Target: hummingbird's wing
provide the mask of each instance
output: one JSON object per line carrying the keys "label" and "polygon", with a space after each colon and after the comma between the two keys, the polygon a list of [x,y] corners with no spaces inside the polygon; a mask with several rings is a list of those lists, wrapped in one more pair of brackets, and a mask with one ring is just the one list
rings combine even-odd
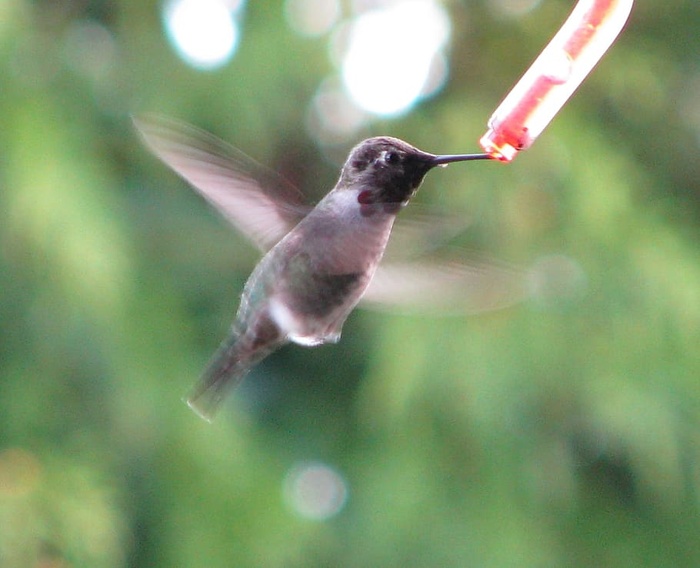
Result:
{"label": "hummingbird's wing", "polygon": [[489,261],[470,261],[456,260],[432,261],[423,262],[389,263],[380,265],[362,299],[363,307],[410,313],[426,312],[458,315],[471,314],[503,308],[524,300],[529,294],[527,273],[514,267]]}
{"label": "hummingbird's wing", "polygon": [[150,150],[192,186],[230,222],[264,251],[270,249],[302,219],[311,208],[302,205],[303,196],[294,186],[272,171],[265,168],[238,150],[212,135],[185,123],[153,115],[144,115],[133,118],[134,124]]}
{"label": "hummingbird's wing", "polygon": [[412,258],[416,258],[444,247],[446,243],[466,231],[474,221],[463,213],[457,214],[450,214],[425,205],[412,203],[409,207],[403,208],[392,229],[391,235],[383,255],[385,262],[400,262]]}

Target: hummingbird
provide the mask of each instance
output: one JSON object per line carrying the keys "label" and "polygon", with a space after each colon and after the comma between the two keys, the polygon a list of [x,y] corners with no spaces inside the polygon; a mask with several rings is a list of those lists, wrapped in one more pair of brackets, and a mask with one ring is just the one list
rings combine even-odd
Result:
{"label": "hummingbird", "polygon": [[[387,245],[397,214],[409,203],[430,170],[456,162],[490,159],[490,154],[435,155],[421,150],[397,138],[380,136],[363,140],[350,151],[336,184],[313,208],[303,205],[303,195],[283,178],[264,168],[238,150],[202,130],[168,119],[148,115],[134,118],[134,123],[146,146],[189,184],[265,253],[245,284],[236,316],[230,330],[187,399],[188,405],[205,420],[211,421],[226,394],[241,381],[251,368],[280,347],[291,342],[305,346],[339,342],[345,320],[364,295],[371,296],[372,282]],[[389,283],[383,296],[401,296]],[[405,271],[398,270],[398,279],[408,280]]]}

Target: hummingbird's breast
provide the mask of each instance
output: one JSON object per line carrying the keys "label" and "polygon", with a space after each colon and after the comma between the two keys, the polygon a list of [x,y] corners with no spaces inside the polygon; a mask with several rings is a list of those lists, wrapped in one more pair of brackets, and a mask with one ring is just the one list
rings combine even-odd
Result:
{"label": "hummingbird's breast", "polygon": [[360,299],[369,284],[387,243],[395,216],[386,212],[380,207],[371,216],[361,210],[355,191],[333,191],[267,254],[272,259],[274,277],[270,283],[270,309],[272,317],[291,340],[305,344],[315,344],[338,340],[343,323]]}

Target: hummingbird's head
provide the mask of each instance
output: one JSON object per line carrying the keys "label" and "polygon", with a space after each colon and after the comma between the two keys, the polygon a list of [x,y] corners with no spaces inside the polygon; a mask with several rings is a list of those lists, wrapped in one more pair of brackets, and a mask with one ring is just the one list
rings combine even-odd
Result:
{"label": "hummingbird's head", "polygon": [[358,202],[364,205],[377,204],[395,205],[399,207],[409,201],[421,184],[427,172],[436,166],[458,161],[489,158],[488,154],[477,154],[438,156],[422,151],[399,139],[390,137],[374,137],[363,141],[352,150],[342,170],[338,186],[348,189],[358,191]]}
{"label": "hummingbird's head", "polygon": [[434,165],[433,160],[435,156],[417,149],[409,144],[398,139],[389,137],[376,137],[365,140],[353,148],[342,170],[340,184],[346,188],[359,191],[358,200],[364,204],[401,204],[407,202],[419,187],[425,175]]}

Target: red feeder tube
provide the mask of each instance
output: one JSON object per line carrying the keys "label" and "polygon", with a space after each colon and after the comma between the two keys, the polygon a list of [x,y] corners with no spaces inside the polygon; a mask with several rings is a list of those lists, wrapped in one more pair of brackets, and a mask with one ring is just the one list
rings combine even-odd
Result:
{"label": "red feeder tube", "polygon": [[480,145],[492,158],[510,162],[520,150],[527,149],[545,128],[600,59],[617,37],[627,20],[634,0],[580,0],[566,22],[499,106],[489,120],[487,133],[480,139]]}

